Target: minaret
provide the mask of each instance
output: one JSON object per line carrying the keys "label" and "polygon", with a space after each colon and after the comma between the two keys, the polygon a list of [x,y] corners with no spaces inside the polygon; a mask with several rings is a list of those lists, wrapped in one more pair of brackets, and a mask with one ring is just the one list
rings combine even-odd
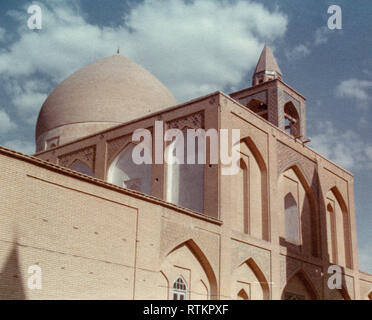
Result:
{"label": "minaret", "polygon": [[271,50],[266,44],[261,54],[254,73],[253,75],[252,82],[253,86],[275,79],[281,79],[282,75],[281,71]]}

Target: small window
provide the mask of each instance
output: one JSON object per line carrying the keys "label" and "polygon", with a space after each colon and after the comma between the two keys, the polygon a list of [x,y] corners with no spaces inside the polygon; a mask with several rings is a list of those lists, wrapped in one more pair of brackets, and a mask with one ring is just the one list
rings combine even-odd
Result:
{"label": "small window", "polygon": [[174,283],[173,286],[173,300],[186,300],[187,288],[186,284],[181,275]]}
{"label": "small window", "polygon": [[46,150],[52,149],[53,148],[58,147],[59,143],[59,137],[53,137],[55,138],[48,139],[46,142]]}

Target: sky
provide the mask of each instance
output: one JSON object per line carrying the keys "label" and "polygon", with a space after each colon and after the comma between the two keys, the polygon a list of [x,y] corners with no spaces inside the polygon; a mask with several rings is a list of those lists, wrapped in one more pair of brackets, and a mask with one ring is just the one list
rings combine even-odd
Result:
{"label": "sky", "polygon": [[[372,205],[370,201],[372,190],[372,57],[372,2],[363,0],[346,1],[297,0],[163,0],[127,1],[110,0],[20,1],[1,0],[0,14],[0,144],[28,154],[35,152],[34,134],[37,115],[44,100],[54,87],[73,72],[94,61],[114,54],[119,46],[121,54],[140,64],[160,79],[181,102],[219,90],[228,93],[251,86],[251,76],[265,42],[271,47],[283,74],[283,80],[307,98],[307,133],[311,140],[310,146],[318,152],[354,174],[355,196],[360,269],[372,273],[372,255],[369,249],[372,245]],[[42,30],[30,30],[27,26],[29,15],[26,10],[33,3],[42,8]],[[329,5],[338,5],[342,10],[342,29],[330,30],[326,25],[330,16],[327,12]]]}

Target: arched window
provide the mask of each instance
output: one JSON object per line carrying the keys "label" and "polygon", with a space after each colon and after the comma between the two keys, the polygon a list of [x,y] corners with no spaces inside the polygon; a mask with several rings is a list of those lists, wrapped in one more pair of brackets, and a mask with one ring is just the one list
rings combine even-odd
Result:
{"label": "arched window", "polygon": [[329,259],[331,263],[337,263],[337,249],[336,228],[336,224],[335,213],[333,207],[331,203],[328,203],[327,208],[327,215],[326,219],[327,227],[327,243],[328,247]]}
{"label": "arched window", "polygon": [[187,164],[187,129],[184,128],[177,138],[168,146],[167,151],[167,201],[202,213],[204,208],[204,164],[198,164],[198,142],[195,143],[195,164]]}
{"label": "arched window", "polygon": [[292,193],[288,193],[285,197],[284,199],[285,215],[285,233],[286,241],[287,241],[294,244],[300,244],[299,223],[298,206],[296,201],[293,196]]}
{"label": "arched window", "polygon": [[186,300],[187,298],[187,288],[186,283],[181,275],[174,283],[173,286],[173,300]]}
{"label": "arched window", "polygon": [[129,144],[114,160],[111,165],[108,172],[108,182],[112,183],[116,185],[141,192],[147,194],[151,195],[152,172],[152,168],[151,164],[138,164],[134,163],[132,156],[133,150],[135,146],[134,144]]}
{"label": "arched window", "polygon": [[78,172],[89,176],[94,177],[94,174],[91,168],[85,163],[79,160],[75,160],[70,167],[70,169]]}
{"label": "arched window", "polygon": [[296,137],[300,137],[301,136],[300,125],[300,118],[296,108],[292,102],[289,102],[285,104],[284,109],[285,131],[290,134]]}
{"label": "arched window", "polygon": [[246,106],[252,111],[259,115],[265,119],[268,120],[268,108],[267,104],[257,99],[253,99],[249,101],[249,102]]}

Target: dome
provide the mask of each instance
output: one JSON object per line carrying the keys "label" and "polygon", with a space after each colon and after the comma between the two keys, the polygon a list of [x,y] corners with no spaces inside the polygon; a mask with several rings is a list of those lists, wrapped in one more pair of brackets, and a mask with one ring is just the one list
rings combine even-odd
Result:
{"label": "dome", "polygon": [[40,111],[36,127],[36,138],[37,152],[87,136],[119,124],[124,123],[177,104],[176,100],[167,88],[155,77],[143,68],[132,61],[119,55],[102,59],[85,67],[74,73],[57,86],[45,101]]}

